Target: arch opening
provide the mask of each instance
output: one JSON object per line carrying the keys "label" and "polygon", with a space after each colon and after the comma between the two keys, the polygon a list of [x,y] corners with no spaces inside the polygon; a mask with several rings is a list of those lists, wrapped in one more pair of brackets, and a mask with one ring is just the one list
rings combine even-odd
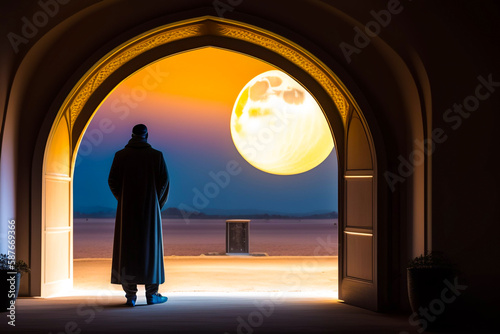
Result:
{"label": "arch opening", "polygon": [[[332,71],[303,48],[273,33],[242,23],[210,17],[202,18],[163,26],[143,34],[116,48],[94,65],[79,82],[69,95],[60,109],[49,136],[45,152],[42,177],[41,262],[41,275],[32,280],[32,285],[39,286],[41,296],[49,296],[71,287],[73,276],[73,215],[73,176],[77,150],[82,139],[82,135],[96,107],[116,84],[136,69],[159,58],[159,54],[166,55],[203,46],[223,47],[259,58],[278,66],[295,77],[306,87],[312,91],[325,112],[337,149],[339,168],[339,237],[340,266],[339,270],[340,298],[375,309],[377,304],[376,213],[376,158],[370,132],[359,108],[349,92]],[[359,165],[350,163],[349,152],[355,157],[358,145],[369,148],[371,165]],[[349,133],[350,125],[361,124],[362,135],[356,136],[351,145]],[[351,213],[354,207],[367,208],[367,216],[361,217]],[[361,192],[369,196],[355,196]],[[367,161],[360,158],[351,161]]]}
{"label": "arch opening", "polygon": [[[73,179],[74,203],[74,288],[89,286],[85,280],[83,268],[93,261],[104,270],[103,258],[111,259],[116,201],[107,188],[107,177],[114,152],[122,148],[130,136],[130,129],[138,122],[148,124],[150,144],[164,153],[171,178],[171,194],[163,212],[164,250],[167,280],[163,288],[172,293],[192,289],[198,292],[271,291],[291,290],[336,297],[337,284],[329,284],[337,274],[337,169],[336,152],[329,146],[328,156],[317,166],[307,171],[285,176],[268,173],[256,167],[236,150],[231,135],[234,106],[240,105],[238,98],[245,85],[263,73],[273,74],[258,82],[257,86],[282,78],[286,79],[277,68],[252,57],[219,48],[205,47],[170,56],[147,65],[125,79],[102,102],[93,116],[81,141]],[[284,84],[257,93],[276,94],[274,99],[264,99],[262,110],[253,105],[244,108],[255,113],[252,117],[267,117],[270,112],[276,112],[275,119],[281,123],[259,124],[259,129],[271,133],[272,140],[279,143],[287,133],[293,135],[301,115],[292,114],[300,101],[290,100],[290,96],[299,98],[307,93],[292,83]],[[250,218],[250,249],[253,259],[219,261],[220,255],[225,253],[225,218]],[[323,118],[310,123],[303,131],[311,130],[317,133],[324,127],[334,146],[330,130],[321,110],[308,102],[299,110]],[[304,266],[299,286],[290,283],[284,273],[291,272],[294,266]],[[92,282],[91,287],[101,286],[103,290],[114,290],[105,276],[95,272],[103,282]],[[192,282],[198,268],[203,271],[204,283]],[[311,136],[307,141],[314,153],[314,141],[324,138]],[[257,142],[252,149],[265,149],[264,142]],[[213,263],[213,270],[204,271],[208,263]],[[293,256],[295,259],[281,259],[273,256]],[[285,159],[286,163],[296,166],[298,162]],[[311,268],[305,268],[306,261],[313,261]],[[246,278],[237,276],[246,272],[250,275]],[[267,265],[271,260],[274,266],[272,271]],[[200,264],[184,268],[185,263]],[[251,268],[244,268],[249,260]],[[221,277],[232,282],[221,282]],[[213,256],[199,258],[200,254]],[[290,94],[285,101],[284,93]],[[308,160],[307,154],[300,154]],[[287,111],[287,115],[277,114]]]}

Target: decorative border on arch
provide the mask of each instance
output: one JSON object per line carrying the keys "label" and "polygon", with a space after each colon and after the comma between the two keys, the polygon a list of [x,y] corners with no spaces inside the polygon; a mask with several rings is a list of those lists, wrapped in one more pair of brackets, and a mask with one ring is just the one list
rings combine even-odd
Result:
{"label": "decorative border on arch", "polygon": [[293,63],[298,66],[309,74],[322,86],[332,99],[337,107],[342,118],[345,122],[348,113],[349,107],[347,100],[335,84],[323,70],[319,67],[307,56],[302,53],[299,48],[289,42],[282,42],[258,32],[252,31],[247,28],[237,27],[225,24],[219,24],[219,31],[221,35],[245,41],[261,46],[282,56]]}
{"label": "decorative border on arch", "polygon": [[63,112],[60,116],[66,114],[70,121],[71,130],[90,97],[109,76],[123,65],[138,56],[157,47],[176,41],[189,38],[208,35],[216,35],[240,40],[263,47],[282,56],[308,73],[321,85],[333,100],[345,124],[348,115],[349,107],[348,100],[339,88],[339,84],[332,73],[322,66],[320,61],[292,42],[284,39],[268,31],[234,21],[207,16],[200,18],[159,27],[140,35],[116,48],[103,58],[91,69],[84,76],[69,95],[62,108]]}
{"label": "decorative border on arch", "polygon": [[194,25],[154,32],[145,36],[140,36],[133,41],[112,51],[97,67],[92,70],[90,74],[86,75],[86,79],[77,89],[72,100],[67,108],[67,112],[70,116],[71,124],[72,129],[78,116],[82,110],[85,104],[100,85],[115,71],[123,65],[137,56],[158,46],[163,45],[178,40],[201,35],[202,27],[201,23]]}

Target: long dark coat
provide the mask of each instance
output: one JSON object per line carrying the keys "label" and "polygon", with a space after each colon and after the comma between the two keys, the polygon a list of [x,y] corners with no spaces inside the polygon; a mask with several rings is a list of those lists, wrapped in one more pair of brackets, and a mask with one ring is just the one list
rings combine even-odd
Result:
{"label": "long dark coat", "polygon": [[113,251],[111,283],[162,284],[165,280],[164,271],[161,214],[161,207],[166,203],[169,187],[169,178],[165,162],[162,153],[152,148],[145,139],[132,138],[126,146],[115,154],[108,181],[109,186],[118,203],[116,215]]}

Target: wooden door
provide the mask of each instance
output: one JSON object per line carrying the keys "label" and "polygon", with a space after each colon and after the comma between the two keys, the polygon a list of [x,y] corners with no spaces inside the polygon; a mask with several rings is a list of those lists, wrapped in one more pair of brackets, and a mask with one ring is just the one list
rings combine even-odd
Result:
{"label": "wooden door", "polygon": [[57,123],[55,133],[48,141],[46,153],[44,160],[44,169],[42,191],[42,216],[41,249],[40,255],[41,263],[40,296],[46,297],[64,293],[72,288],[73,268],[72,201],[71,148],[69,119],[66,115]]}
{"label": "wooden door", "polygon": [[344,212],[340,226],[339,233],[341,252],[339,264],[339,298],[350,304],[373,310],[378,310],[377,279],[377,262],[376,251],[377,247],[376,212],[376,189],[375,156],[370,134],[365,122],[357,112],[353,112],[347,124],[347,129],[345,137],[345,149],[346,155],[343,179],[344,205]]}

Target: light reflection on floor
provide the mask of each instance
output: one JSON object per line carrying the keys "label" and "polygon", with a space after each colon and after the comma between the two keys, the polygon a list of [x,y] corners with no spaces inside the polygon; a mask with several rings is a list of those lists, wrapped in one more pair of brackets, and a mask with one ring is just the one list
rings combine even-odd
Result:
{"label": "light reflection on floor", "polygon": [[[160,286],[160,293],[169,296],[200,296],[209,297],[234,296],[276,299],[281,298],[324,298],[328,300],[338,300],[338,285],[337,280],[338,270],[337,257],[271,257],[181,256],[167,256],[165,262],[166,283]],[[110,284],[111,259],[80,259],[74,261],[74,288],[70,291],[62,291],[57,296],[124,296],[120,285]],[[138,297],[144,295],[144,286],[139,285]]]}
{"label": "light reflection on floor", "polygon": [[[248,298],[275,300],[285,300],[292,299],[296,300],[303,299],[308,299],[323,300],[326,302],[338,301],[338,292],[329,291],[308,292],[277,292],[273,293],[267,292],[175,292],[161,291],[162,294],[170,298],[185,297],[198,297],[202,298],[223,297]],[[104,290],[97,290],[99,289],[89,290],[74,289],[63,293],[49,297],[49,298],[70,297],[97,297],[105,299],[109,297],[124,296],[124,291]],[[139,303],[142,299],[145,304],[145,298],[143,295],[143,289],[139,289],[138,298]]]}
{"label": "light reflection on floor", "polygon": [[[16,332],[63,332],[69,324],[82,332],[103,333],[141,333],[146,331],[150,333],[277,333],[398,333],[402,332],[413,333],[417,329],[409,324],[407,315],[391,316],[376,313],[351,306],[339,301],[337,291],[337,257],[267,257],[251,258],[229,257],[165,257],[166,283],[160,286],[160,292],[170,298],[166,304],[148,306],[144,294],[144,287],[140,285],[136,307],[125,307],[124,293],[119,285],[110,285],[111,259],[74,260],[74,289],[60,294],[59,298],[20,298],[16,304],[18,322]],[[0,322],[0,332],[4,332],[5,326]]]}

